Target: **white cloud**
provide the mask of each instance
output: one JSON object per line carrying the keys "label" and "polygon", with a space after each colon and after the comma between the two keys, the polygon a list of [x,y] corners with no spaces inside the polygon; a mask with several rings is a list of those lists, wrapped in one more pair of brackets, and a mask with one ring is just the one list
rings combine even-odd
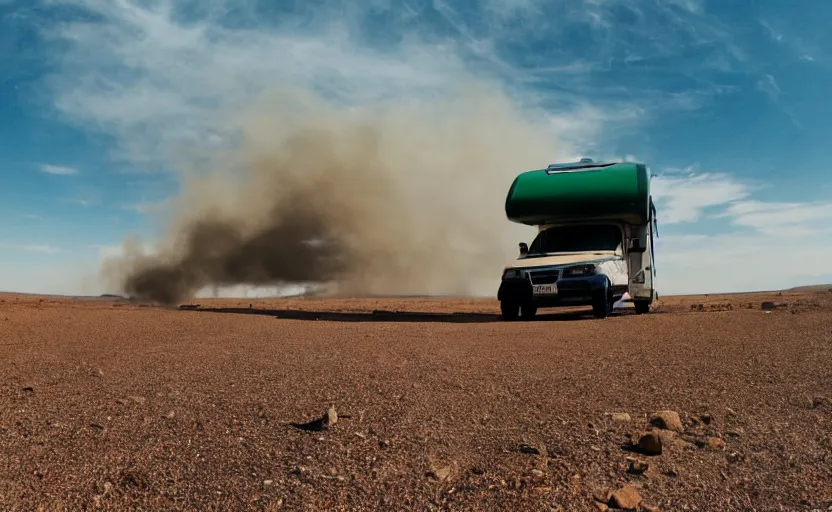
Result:
{"label": "white cloud", "polygon": [[771,74],[766,74],[758,80],[757,84],[757,88],[761,91],[769,96],[772,100],[776,101],[781,94],[781,90],[776,80]]}
{"label": "white cloud", "polygon": [[78,174],[78,170],[73,167],[57,165],[49,164],[43,164],[39,167],[43,173],[54,175],[69,176]]}
{"label": "white cloud", "polygon": [[46,254],[53,254],[62,252],[61,248],[46,244],[26,244],[4,243],[0,243],[0,247],[7,249],[20,251],[31,252]]}
{"label": "white cloud", "polygon": [[735,203],[729,206],[721,216],[730,218],[733,225],[751,228],[761,233],[780,237],[801,236],[809,236],[824,233],[832,239],[832,202],[795,203],[765,202],[749,200]]}
{"label": "white cloud", "polygon": [[[55,55],[58,71],[48,84],[56,106],[69,120],[117,136],[122,156],[138,164],[176,157],[192,161],[205,150],[236,142],[237,114],[259,94],[273,87],[304,86],[351,104],[376,99],[432,95],[443,92],[464,74],[507,87],[520,102],[546,107],[560,138],[585,146],[595,145],[601,136],[617,136],[620,126],[631,126],[668,109],[694,109],[727,90],[697,79],[687,91],[665,94],[656,90],[586,82],[591,71],[608,67],[619,46],[636,37],[641,59],[673,55],[686,45],[730,40],[730,32],[703,13],[698,0],[675,0],[672,4],[617,0],[586,0],[561,6],[535,0],[513,3],[491,0],[472,13],[442,1],[432,4],[448,26],[439,28],[413,9],[380,1],[372,12],[389,16],[381,32],[373,31],[382,42],[368,43],[366,30],[370,13],[365,3],[356,1],[307,8],[298,3],[281,17],[266,21],[256,13],[255,2],[206,1],[203,18],[184,20],[173,1],[52,0],[51,4],[81,7],[93,16],[44,27],[44,36],[61,42],[64,52]],[[591,45],[580,58],[524,53],[522,65],[508,57],[520,33],[562,35],[570,26],[595,20]],[[651,9],[660,12],[641,20],[657,36],[643,40],[626,24],[613,23],[614,13],[623,9],[643,18]],[[235,14],[234,27],[221,17],[232,9]],[[562,85],[556,94],[551,86]]]}
{"label": "white cloud", "polygon": [[295,86],[308,87],[345,101],[358,102],[384,98],[394,94],[428,94],[440,90],[464,70],[463,62],[451,46],[408,39],[392,49],[376,49],[359,45],[347,24],[321,23],[303,31],[289,26],[278,29],[231,29],[207,19],[185,24],[174,21],[170,2],[161,2],[155,10],[130,2],[81,0],[60,2],[82,6],[103,19],[95,22],[69,22],[51,30],[50,36],[70,44],[61,61],[61,70],[50,83],[56,106],[72,120],[116,134],[126,156],[137,163],[160,156],[181,155],[183,150],[209,148],[230,140],[239,128],[234,119],[257,95],[270,88]]}
{"label": "white cloud", "polygon": [[[654,177],[653,188],[657,203],[659,224],[671,224],[666,230],[660,228],[656,246],[657,283],[660,294],[710,293],[770,290],[829,281],[832,275],[832,202],[769,202],[753,199],[751,187],[737,181],[730,175],[705,173]],[[710,219],[721,222],[731,230],[713,235],[705,234],[711,229],[698,222]]]}
{"label": "white cloud", "polygon": [[652,179],[651,188],[662,224],[670,224],[699,221],[706,209],[714,207],[723,206],[734,201],[746,198],[750,193],[748,186],[735,180],[732,176],[724,174],[695,174],[691,173],[683,176],[672,175],[659,175]]}
{"label": "white cloud", "polygon": [[171,205],[171,198],[155,201],[148,201],[122,205],[122,209],[133,211],[140,214],[147,214],[165,212]]}
{"label": "white cloud", "polygon": [[92,205],[92,201],[86,199],[76,198],[66,198],[62,200],[64,202],[81,206],[86,207],[90,206]]}
{"label": "white cloud", "polygon": [[829,258],[832,248],[832,236],[781,239],[764,234],[748,233],[728,233],[712,236],[691,237],[670,235],[664,235],[658,239],[656,251],[657,287],[660,294],[720,293],[782,289],[800,285],[818,284],[831,281],[832,275],[832,263]]}

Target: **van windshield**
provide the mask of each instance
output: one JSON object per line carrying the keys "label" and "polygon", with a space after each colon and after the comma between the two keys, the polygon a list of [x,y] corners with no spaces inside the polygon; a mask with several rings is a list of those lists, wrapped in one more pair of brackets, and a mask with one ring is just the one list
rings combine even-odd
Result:
{"label": "van windshield", "polygon": [[554,253],[604,251],[622,251],[622,237],[620,229],[616,225],[602,224],[600,225],[581,225],[553,227],[539,233],[530,246],[527,257],[543,256]]}

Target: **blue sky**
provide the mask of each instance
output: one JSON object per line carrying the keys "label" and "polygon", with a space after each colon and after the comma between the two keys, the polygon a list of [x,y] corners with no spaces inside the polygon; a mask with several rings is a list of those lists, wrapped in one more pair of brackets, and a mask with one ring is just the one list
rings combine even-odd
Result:
{"label": "blue sky", "polygon": [[[176,167],[199,167],[202,150],[233,142],[235,126],[227,118],[269,87],[291,84],[310,88],[346,104],[360,105],[378,99],[422,97],[451,86],[452,78],[462,73],[501,87],[573,154],[605,159],[632,158],[649,163],[654,174],[661,234],[657,251],[660,293],[756,290],[832,281],[832,176],[824,159],[832,131],[828,83],[832,83],[832,3],[806,0],[641,0],[319,1],[0,0],[0,217],[0,289],[52,293],[99,293],[94,277],[101,257],[115,253],[126,235],[158,236],[159,211],[179,189]],[[526,169],[506,169],[507,177]]]}

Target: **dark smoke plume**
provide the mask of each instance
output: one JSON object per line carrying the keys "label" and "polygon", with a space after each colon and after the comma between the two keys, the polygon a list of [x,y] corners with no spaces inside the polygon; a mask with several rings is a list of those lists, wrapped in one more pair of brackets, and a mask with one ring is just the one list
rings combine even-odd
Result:
{"label": "dark smoke plume", "polygon": [[502,208],[507,187],[518,172],[546,164],[557,152],[544,127],[526,121],[501,93],[469,87],[455,97],[395,105],[383,104],[357,110],[331,105],[305,94],[283,94],[263,99],[244,120],[242,146],[216,158],[224,167],[183,176],[184,185],[159,246],[149,255],[126,243],[124,256],[106,261],[103,271],[106,280],[137,299],[174,304],[209,286],[242,284],[263,285],[302,283],[336,283],[340,293],[357,295],[375,293],[473,294],[485,279],[491,282],[512,254],[522,231],[506,222]]}

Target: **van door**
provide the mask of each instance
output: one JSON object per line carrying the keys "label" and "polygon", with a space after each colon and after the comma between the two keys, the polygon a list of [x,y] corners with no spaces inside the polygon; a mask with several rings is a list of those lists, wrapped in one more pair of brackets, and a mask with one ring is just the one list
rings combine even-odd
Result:
{"label": "van door", "polygon": [[655,272],[654,259],[654,209],[651,201],[651,210],[649,219],[646,225],[631,227],[632,241],[645,249],[641,251],[629,251],[628,256],[629,278],[629,293],[631,300],[639,300],[651,302],[654,298],[654,289],[653,285]]}

